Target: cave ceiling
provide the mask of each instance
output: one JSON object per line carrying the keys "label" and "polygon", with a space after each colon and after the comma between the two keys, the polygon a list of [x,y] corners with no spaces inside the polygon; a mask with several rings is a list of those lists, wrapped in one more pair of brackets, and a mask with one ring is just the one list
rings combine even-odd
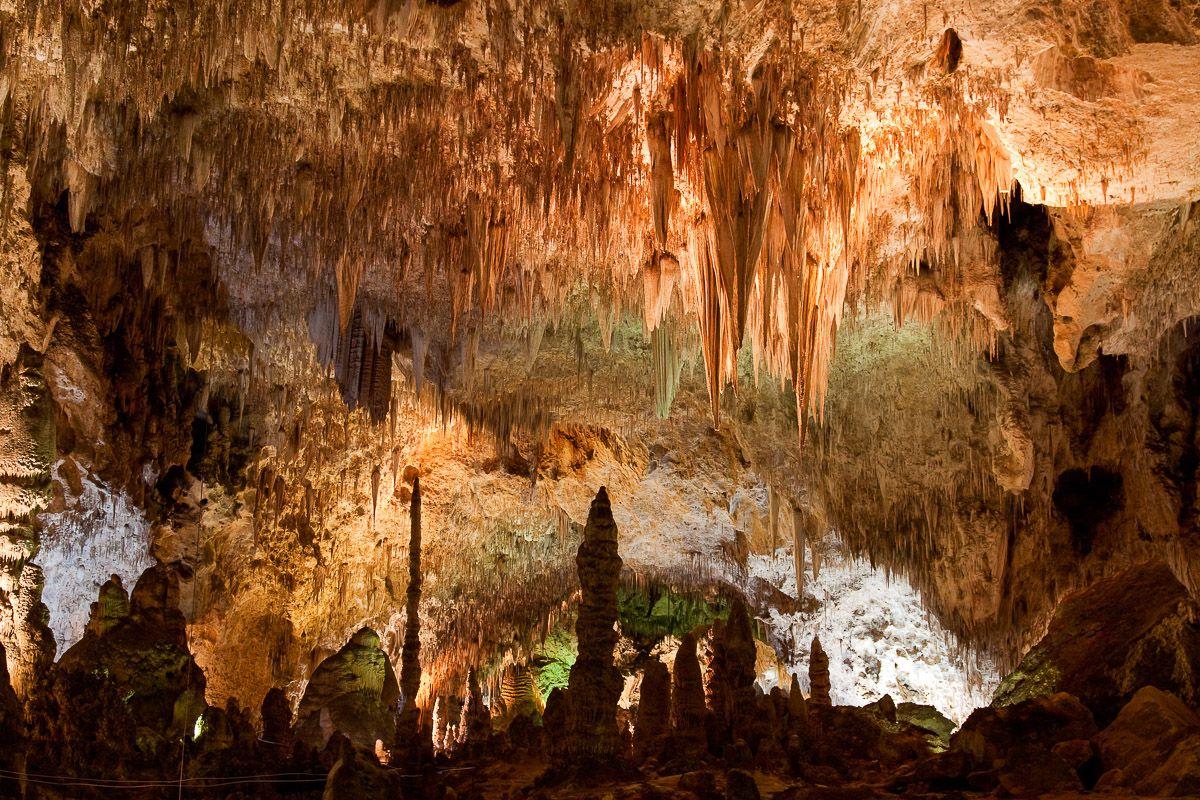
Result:
{"label": "cave ceiling", "polygon": [[[1200,311],[1200,6],[1189,0],[824,1],[270,0],[43,2],[0,3],[0,117],[4,180],[0,311],[3,543],[1,635],[18,690],[83,621],[63,621],[117,566],[183,564],[190,641],[215,699],[302,679],[367,623],[398,649],[406,580],[405,536],[414,475],[425,493],[427,670],[434,685],[464,680],[465,667],[529,645],[571,609],[574,548],[597,486],[607,486],[632,579],[703,587],[737,584],[749,553],[804,542],[815,557],[832,540],[917,585],[929,610],[968,647],[1011,664],[1039,637],[1060,594],[1150,554],[1166,559],[1189,590],[1197,584],[1200,347],[1193,319]],[[86,500],[136,519],[101,548],[78,599],[59,583],[55,554],[108,529],[79,509]]]}

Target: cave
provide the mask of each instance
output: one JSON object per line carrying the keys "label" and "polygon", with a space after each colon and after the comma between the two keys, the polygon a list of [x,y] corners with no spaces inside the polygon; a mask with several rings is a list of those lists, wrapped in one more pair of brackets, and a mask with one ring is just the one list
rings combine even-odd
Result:
{"label": "cave", "polygon": [[0,3],[0,750],[0,800],[247,798],[310,800],[819,800],[823,798],[1163,797],[1200,795],[1200,88],[1200,8],[1171,0],[1000,0],[986,5],[915,0],[308,0],[37,2]]}

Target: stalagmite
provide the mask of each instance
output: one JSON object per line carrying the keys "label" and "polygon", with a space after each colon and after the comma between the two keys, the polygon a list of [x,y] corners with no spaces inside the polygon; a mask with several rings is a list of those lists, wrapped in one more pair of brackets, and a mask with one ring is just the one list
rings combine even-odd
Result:
{"label": "stalagmite", "polygon": [[402,705],[396,720],[396,744],[399,763],[414,764],[428,760],[428,743],[421,730],[421,713],[416,701],[421,681],[420,648],[420,603],[422,579],[421,562],[422,533],[421,526],[421,493],[419,476],[413,476],[410,506],[409,572],[406,596],[404,637],[399,685]]}
{"label": "stalagmite", "polygon": [[277,748],[279,754],[283,756],[290,755],[294,741],[292,730],[292,719],[291,706],[284,691],[274,686],[264,697],[261,707],[262,731],[262,741]]}
{"label": "stalagmite", "polygon": [[748,611],[743,600],[739,597],[733,601],[728,618],[724,623],[713,625],[712,654],[706,679],[707,698],[710,709],[715,715],[722,745],[730,745],[740,740],[753,747],[759,735],[754,685],[757,653]]}
{"label": "stalagmite", "polygon": [[468,692],[462,711],[463,721],[461,725],[468,748],[476,752],[490,739],[492,731],[491,715],[484,702],[476,671],[473,667],[469,670],[467,682]]}
{"label": "stalagmite", "polygon": [[634,733],[634,756],[641,761],[653,756],[662,745],[666,734],[670,729],[670,675],[665,665],[657,659],[652,658],[645,667],[640,688],[640,696]]}
{"label": "stalagmite", "polygon": [[674,661],[671,686],[671,716],[675,740],[681,755],[688,758],[698,758],[706,748],[706,709],[701,671],[697,653],[696,635],[688,631],[682,638]]}
{"label": "stalagmite", "polygon": [[570,673],[568,691],[570,697],[569,732],[567,752],[574,764],[614,759],[620,753],[621,744],[616,719],[616,709],[622,686],[621,675],[613,664],[613,650],[617,640],[615,625],[618,616],[617,591],[622,562],[618,552],[618,535],[606,490],[601,487],[592,503],[576,560],[582,596],[576,628],[579,653]]}
{"label": "stalagmite", "polygon": [[792,674],[787,701],[787,710],[789,750],[792,746],[792,738],[796,737],[799,744],[807,737],[808,721],[808,713],[807,702],[801,689],[798,676]]}
{"label": "stalagmite", "polygon": [[829,665],[828,658],[821,645],[818,638],[814,636],[811,645],[809,668],[810,682],[810,697],[809,702],[814,705],[827,707],[831,705]]}

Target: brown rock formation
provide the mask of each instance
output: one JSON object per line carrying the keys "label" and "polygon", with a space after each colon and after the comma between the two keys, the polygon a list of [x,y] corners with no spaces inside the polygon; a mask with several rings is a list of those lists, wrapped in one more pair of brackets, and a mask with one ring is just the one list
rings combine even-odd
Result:
{"label": "brown rock formation", "polygon": [[660,660],[653,658],[647,662],[640,686],[640,695],[634,732],[633,747],[635,757],[639,760],[645,760],[657,754],[667,740],[670,730],[671,697],[670,692],[671,677],[667,668]]}
{"label": "brown rock formation", "polygon": [[[1145,795],[1170,795],[1175,793],[1181,776],[1174,769],[1200,744],[1200,717],[1177,697],[1150,686],[1138,691],[1107,728],[1100,732],[1094,740],[1104,771],[1120,771],[1105,782],[1111,787],[1121,786]],[[1181,755],[1171,769],[1164,770],[1172,761],[1177,750]],[[1193,772],[1190,777],[1194,782],[1200,774]]]}
{"label": "brown rock formation", "polygon": [[831,706],[829,667],[828,658],[821,645],[818,638],[814,636],[811,645],[809,665],[810,691],[809,704],[827,707]]}
{"label": "brown rock formation", "polygon": [[322,662],[313,673],[297,710],[294,730],[297,738],[312,747],[323,748],[334,731],[340,732],[356,745],[373,753],[378,739],[389,745],[395,733],[393,711],[400,692],[389,660],[375,631],[364,628],[355,634],[345,646]]}
{"label": "brown rock formation", "polygon": [[674,661],[671,688],[671,717],[676,745],[681,755],[686,758],[696,758],[703,754],[707,746],[706,727],[707,711],[705,703],[701,672],[696,650],[697,646],[695,635],[689,631],[683,636]]}
{"label": "brown rock formation", "polygon": [[592,503],[576,560],[582,595],[576,630],[579,654],[571,669],[568,687],[570,702],[568,754],[575,763],[615,759],[621,751],[620,737],[616,722],[616,710],[622,687],[620,674],[613,664],[613,653],[618,637],[615,627],[618,615],[617,590],[622,563],[618,551],[618,536],[606,489],[601,487]]}
{"label": "brown rock formation", "polygon": [[[164,777],[177,770],[180,740],[192,733],[196,720],[204,710],[205,678],[188,651],[183,614],[178,610],[179,580],[174,570],[160,565],[150,568],[140,577],[127,604],[118,581],[110,581],[93,607],[93,619],[82,639],[67,651],[50,671],[30,704],[31,748],[30,771],[90,776],[101,763],[131,776]],[[136,740],[129,734],[137,730]]]}
{"label": "brown rock formation", "polygon": [[466,744],[472,750],[477,752],[490,739],[492,732],[491,714],[485,704],[475,669],[471,668],[468,673],[467,685],[468,693],[462,710],[463,718],[462,726]]}
{"label": "brown rock formation", "polygon": [[714,626],[713,643],[713,657],[710,663],[710,702],[718,705],[710,707],[718,717],[725,742],[731,743],[741,740],[754,749],[761,733],[754,686],[757,652],[748,610],[744,601],[739,597],[732,602],[728,618],[722,625]]}
{"label": "brown rock formation", "polygon": [[50,468],[55,459],[55,433],[53,413],[40,367],[41,357],[26,347],[12,363],[6,360],[0,363],[0,644],[7,652],[13,687],[19,696],[27,698],[37,677],[45,672],[54,656],[55,644],[47,626],[47,612],[41,602],[42,574],[38,566],[30,562],[37,548],[34,518],[50,500]]}
{"label": "brown rock formation", "polygon": [[[9,772],[18,772],[24,767],[25,733],[22,705],[10,683],[4,646],[0,645],[0,738],[8,744],[0,755],[0,769]],[[15,777],[8,775],[0,775],[0,796],[11,796],[16,797],[20,795],[20,786]]]}
{"label": "brown rock formation", "polygon": [[261,706],[262,736],[263,743],[272,747],[281,755],[290,755],[294,745],[294,738],[292,730],[292,715],[291,706],[283,690],[273,686],[265,695]]}
{"label": "brown rock formation", "polygon": [[1060,742],[1092,738],[1098,729],[1090,712],[1077,698],[1065,693],[1057,693],[1002,707],[987,707],[974,711],[952,738],[951,751],[966,755],[977,769],[986,770],[995,768],[1009,760],[1011,752],[1020,747],[1035,747],[1047,751]]}
{"label": "brown rock formation", "polygon": [[430,746],[421,730],[421,712],[416,701],[421,681],[420,646],[420,606],[422,579],[421,562],[422,531],[421,526],[421,493],[419,477],[414,476],[412,482],[412,495],[410,501],[410,537],[408,547],[408,587],[406,593],[405,622],[400,679],[400,698],[401,706],[396,722],[395,739],[398,763],[412,765],[428,759]]}
{"label": "brown rock formation", "polygon": [[1147,563],[1106,578],[1066,598],[1055,613],[1045,636],[998,688],[994,704],[1003,706],[1062,690],[1080,698],[1101,721],[1110,720],[1140,687],[1150,685],[1175,694],[1194,706],[1200,699],[1200,634],[1192,624],[1198,615],[1195,602],[1164,563]]}
{"label": "brown rock formation", "polygon": [[800,686],[799,678],[793,674],[786,702],[786,731],[785,750],[793,762],[806,757],[810,739],[809,718],[807,703]]}

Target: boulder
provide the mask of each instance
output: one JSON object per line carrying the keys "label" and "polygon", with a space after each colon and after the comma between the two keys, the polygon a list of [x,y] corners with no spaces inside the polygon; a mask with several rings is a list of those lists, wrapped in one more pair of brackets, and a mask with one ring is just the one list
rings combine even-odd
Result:
{"label": "boulder", "polygon": [[1200,736],[1192,734],[1177,745],[1169,757],[1148,776],[1134,787],[1139,794],[1148,795],[1177,797],[1184,796],[1200,796]]}
{"label": "boulder", "polygon": [[1195,624],[1197,606],[1169,568],[1161,562],[1151,562],[1125,570],[1066,597],[1055,612],[1045,637],[1031,650],[997,690],[993,705],[1006,706],[1057,692],[1067,692],[1079,698],[1103,725],[1111,720],[1137,690],[1148,685],[1173,693],[1193,707],[1200,702],[1200,633]]}
{"label": "boulder", "polygon": [[925,732],[930,743],[935,749],[944,749],[949,746],[950,739],[955,727],[955,723],[944,715],[933,706],[908,702],[903,702],[895,705],[895,716],[897,721],[905,722]]}
{"label": "boulder", "polygon": [[[1104,771],[1120,769],[1119,785],[1131,788],[1147,785],[1147,793],[1157,794],[1156,789],[1178,782],[1186,771],[1187,753],[1195,748],[1184,748],[1171,769],[1150,780],[1153,774],[1167,767],[1180,743],[1200,741],[1200,717],[1175,696],[1152,687],[1145,687],[1123,708],[1112,723],[1094,738]],[[1109,775],[1108,783],[1119,780]]]}
{"label": "boulder", "polygon": [[726,800],[760,800],[761,796],[758,786],[751,774],[741,769],[732,769],[727,773],[726,788]]}
{"label": "boulder", "polygon": [[977,771],[995,769],[1007,762],[1012,751],[1025,745],[1039,747],[1048,751],[1056,744],[1070,740],[1089,739],[1098,732],[1094,720],[1089,710],[1076,698],[1065,693],[1059,693],[1046,697],[1038,697],[1009,706],[981,708],[972,713],[951,740],[951,751],[966,754]]}
{"label": "boulder", "polygon": [[1010,795],[1017,797],[1040,797],[1048,794],[1060,792],[1080,791],[1083,787],[1076,771],[1062,757],[1043,747],[1024,745],[1010,751],[1009,759],[999,771],[999,785]]}

